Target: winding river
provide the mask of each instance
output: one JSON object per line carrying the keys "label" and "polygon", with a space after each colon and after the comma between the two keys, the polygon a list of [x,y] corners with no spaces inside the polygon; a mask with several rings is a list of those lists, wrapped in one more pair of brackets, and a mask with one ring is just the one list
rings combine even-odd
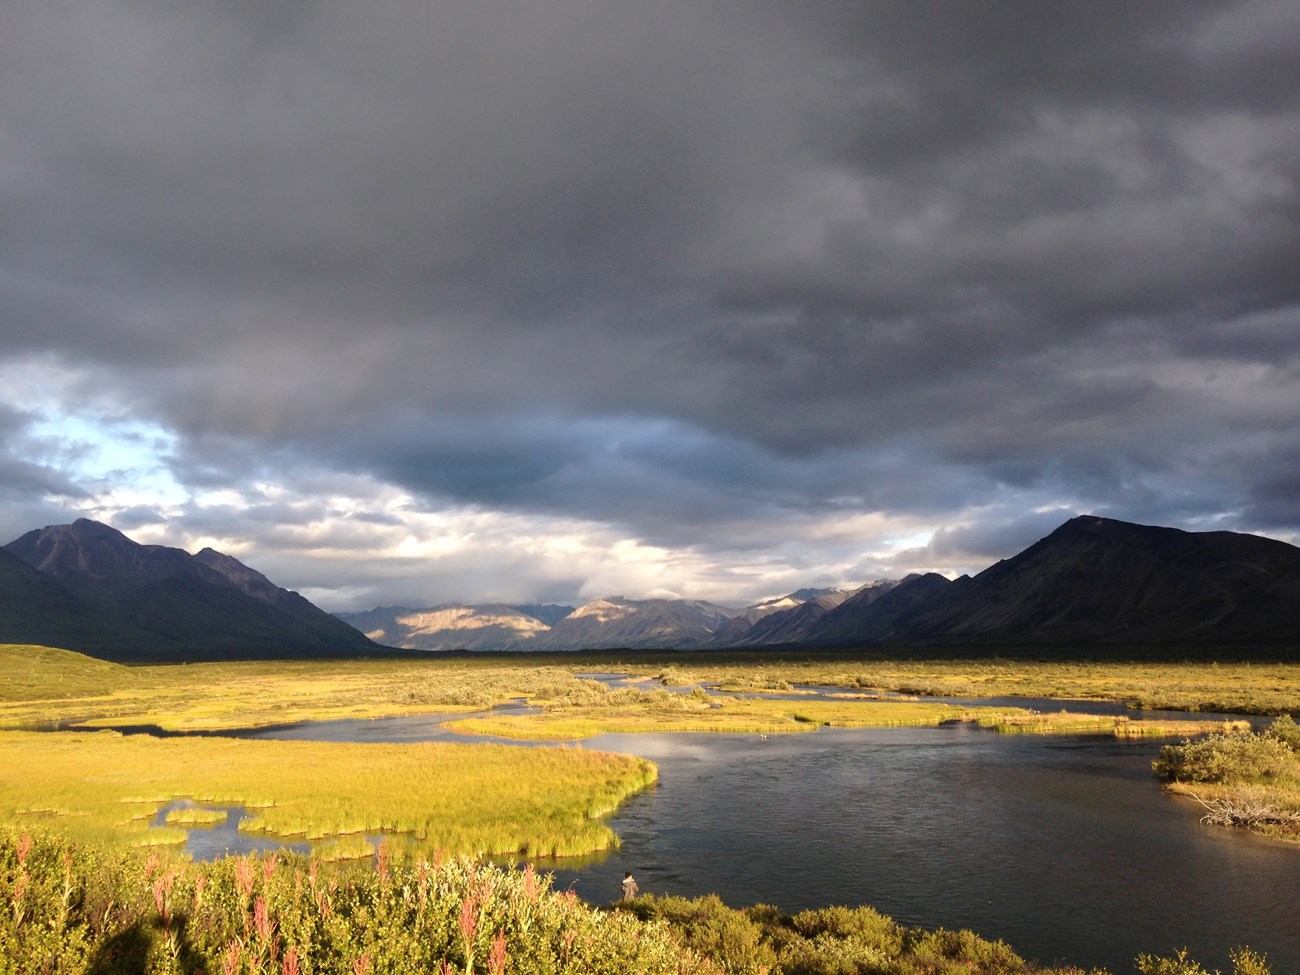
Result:
{"label": "winding river", "polygon": [[[913,729],[831,729],[788,735],[664,734],[606,735],[585,741],[582,747],[638,754],[659,764],[660,784],[628,800],[609,820],[623,842],[618,851],[581,861],[540,862],[556,882],[594,903],[614,900],[625,869],[634,871],[643,891],[692,897],[715,891],[730,905],[773,904],[788,912],[832,904],[868,904],[906,924],[974,930],[987,938],[1002,938],[1026,958],[1128,972],[1139,952],[1168,953],[1186,946],[1205,967],[1230,971],[1229,950],[1242,944],[1267,954],[1275,975],[1300,972],[1300,849],[1234,831],[1201,826],[1196,804],[1163,795],[1149,768],[1160,744],[1086,736],[999,735],[965,724]],[[441,716],[325,722],[248,733],[256,737],[360,741],[467,740],[440,727]],[[243,847],[233,824],[220,833],[193,830],[190,852],[200,859]],[[1070,710],[1121,711],[1117,705],[1069,702]],[[1059,710],[1064,702],[1038,702]]]}

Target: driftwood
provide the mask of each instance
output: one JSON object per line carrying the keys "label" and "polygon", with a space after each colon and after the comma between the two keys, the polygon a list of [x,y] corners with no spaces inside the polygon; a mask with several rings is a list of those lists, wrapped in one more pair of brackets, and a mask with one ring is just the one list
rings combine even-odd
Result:
{"label": "driftwood", "polygon": [[1208,801],[1193,794],[1193,798],[1208,810],[1200,821],[1207,824],[1252,827],[1269,826],[1300,827],[1300,812],[1282,809],[1261,798],[1248,796],[1236,798],[1230,796],[1213,798]]}

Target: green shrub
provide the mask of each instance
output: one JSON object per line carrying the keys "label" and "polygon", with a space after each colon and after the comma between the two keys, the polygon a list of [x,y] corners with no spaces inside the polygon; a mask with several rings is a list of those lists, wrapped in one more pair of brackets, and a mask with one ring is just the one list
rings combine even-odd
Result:
{"label": "green shrub", "polygon": [[1295,753],[1278,738],[1254,733],[1212,734],[1199,740],[1164,746],[1153,766],[1156,774],[1174,781],[1227,783],[1254,781],[1276,778],[1288,774],[1295,766]]}
{"label": "green shrub", "polygon": [[1186,949],[1181,949],[1171,956],[1156,956],[1140,954],[1135,963],[1140,975],[1210,975],[1210,973],[1189,957]]}
{"label": "green shrub", "polygon": [[714,893],[697,899],[668,896],[647,895],[619,906],[643,919],[657,919],[665,921],[682,937],[687,946],[709,959],[723,972],[732,975],[770,970],[776,961],[776,955],[770,946],[761,941],[763,928],[743,912],[728,907]]}
{"label": "green shrub", "polygon": [[1263,733],[1266,737],[1279,741],[1295,753],[1300,754],[1300,728],[1289,714],[1283,714],[1275,719],[1267,730]]}
{"label": "green shrub", "polygon": [[329,869],[299,856],[235,857],[208,864],[192,864],[155,855],[99,852],[73,847],[57,836],[0,832],[0,973],[93,973],[97,975],[185,975],[197,971],[235,975],[317,975],[363,971],[371,975],[509,972],[513,975],[615,974],[633,971],[664,975],[714,975],[718,969],[685,947],[665,922],[594,910],[569,893],[558,894],[532,872],[479,865],[463,860],[376,869]]}
{"label": "green shrub", "polygon": [[[713,895],[692,900],[648,895],[613,909],[592,909],[570,892],[557,893],[529,867],[519,870],[458,860],[337,869],[297,855],[240,856],[198,865],[162,855],[78,847],[59,835],[0,828],[0,975],[192,975],[349,975],[579,975],[953,975],[1051,975],[1019,958],[1007,945],[964,931],[929,931],[901,926],[870,908],[827,907],[787,917],[769,905],[734,911]],[[1141,956],[1137,963],[1141,975],[1209,975],[1182,951],[1171,957]],[[1271,975],[1264,957],[1244,949],[1233,954],[1234,975]]]}

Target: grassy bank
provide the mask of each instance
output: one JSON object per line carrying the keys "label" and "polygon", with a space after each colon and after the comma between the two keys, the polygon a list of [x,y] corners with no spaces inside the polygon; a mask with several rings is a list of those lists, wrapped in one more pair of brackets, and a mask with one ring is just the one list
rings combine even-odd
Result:
{"label": "grassy bank", "polygon": [[[452,860],[393,866],[381,859],[374,869],[327,873],[303,857],[231,858],[211,864],[187,864],[160,857],[70,845],[59,836],[0,830],[0,972],[57,972],[63,975],[188,975],[198,971],[228,975],[410,975],[491,973],[495,975],[816,975],[981,975],[1082,974],[1078,969],[1041,968],[1017,956],[1011,947],[964,931],[929,931],[900,925],[870,909],[834,907],[787,916],[765,906],[735,911],[714,898],[644,898],[616,911],[591,908],[529,870],[515,871]],[[1142,956],[1134,964],[1143,975],[1206,975],[1191,958]],[[1234,975],[1268,975],[1267,961],[1246,949],[1234,954]]]}
{"label": "grassy bank", "polygon": [[424,743],[396,745],[123,736],[112,732],[78,733],[0,732],[0,817],[10,824],[43,824],[98,843],[183,843],[184,833],[179,827],[150,828],[148,824],[164,803],[189,798],[200,808],[243,805],[255,816],[240,828],[265,831],[281,838],[327,841],[338,855],[369,855],[373,850],[365,834],[387,834],[394,854],[426,855],[435,848],[453,854],[575,855],[610,848],[618,840],[599,818],[656,777],[654,765],[638,758],[574,749]]}
{"label": "grassy bank", "polygon": [[151,724],[177,731],[213,730],[325,719],[476,710],[519,698],[557,710],[590,702],[601,686],[574,676],[585,671],[617,670],[677,685],[710,684],[731,692],[788,691],[796,684],[837,685],[867,698],[889,693],[918,696],[1082,698],[1121,701],[1136,707],[1263,714],[1283,714],[1300,708],[1300,664],[1271,663],[1041,661],[1018,659],[883,660],[867,655],[747,656],[704,654],[494,655],[463,657],[412,654],[411,659],[292,661],[126,667],[51,648],[0,645],[0,727],[16,728],[54,722],[83,722],[101,726]]}

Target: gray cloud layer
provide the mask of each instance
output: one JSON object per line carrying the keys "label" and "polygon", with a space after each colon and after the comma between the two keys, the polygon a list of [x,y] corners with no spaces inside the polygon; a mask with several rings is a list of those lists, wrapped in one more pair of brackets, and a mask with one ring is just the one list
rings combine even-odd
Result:
{"label": "gray cloud layer", "polygon": [[[724,554],[782,544],[810,517],[880,513],[968,526],[931,543],[930,556],[967,538],[969,556],[1005,555],[1038,536],[1037,507],[1090,510],[1166,524],[1300,532],[1300,25],[1289,2],[878,2],[411,2],[53,2],[8,10],[0,44],[0,355],[9,362],[54,362],[83,376],[68,400],[100,398],[177,436],[174,475],[191,488],[334,472],[398,486],[434,507],[442,503],[615,525],[650,544]],[[7,439],[4,490],[41,498],[81,490]]]}

